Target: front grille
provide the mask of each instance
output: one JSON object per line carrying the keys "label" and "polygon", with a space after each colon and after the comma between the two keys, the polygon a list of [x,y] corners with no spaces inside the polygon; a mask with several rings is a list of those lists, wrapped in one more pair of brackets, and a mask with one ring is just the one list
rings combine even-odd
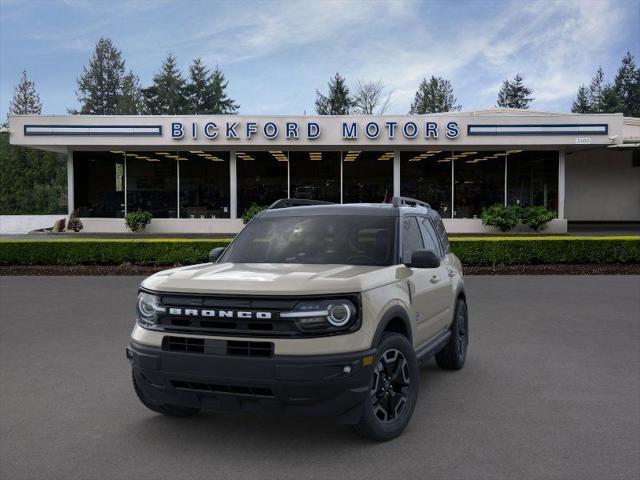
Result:
{"label": "front grille", "polygon": [[[158,326],[166,331],[200,334],[218,334],[240,336],[260,336],[283,337],[302,335],[291,319],[281,319],[278,313],[291,310],[299,300],[293,299],[267,297],[256,299],[249,299],[242,297],[189,296],[185,295],[170,294],[161,296],[161,305],[167,308],[167,313],[158,315]],[[184,311],[189,308],[202,309],[250,312],[253,318],[209,318],[197,315],[173,315],[169,313],[172,307]],[[257,312],[268,312],[272,318],[255,318]]]}
{"label": "front grille", "polygon": [[274,344],[270,342],[242,341],[231,341],[211,339],[202,339],[185,337],[165,336],[162,342],[162,349],[166,351],[220,355],[226,355],[250,357],[272,357],[274,352]]}
{"label": "front grille", "polygon": [[[243,296],[198,295],[169,293],[165,294],[159,293],[161,306],[166,310],[157,314],[157,322],[154,328],[162,331],[197,335],[282,338],[291,337],[332,335],[324,332],[304,332],[298,329],[294,319],[279,317],[282,312],[291,311],[299,301],[311,300],[319,297],[269,296],[258,296],[254,298]],[[360,300],[359,295],[351,294],[321,296],[324,299],[333,297],[348,298],[359,308]],[[192,348],[196,348],[195,344],[185,346],[187,352]],[[358,321],[349,332],[359,328]]]}
{"label": "front grille", "polygon": [[171,384],[176,389],[202,392],[219,393],[237,395],[260,397],[274,397],[273,391],[269,388],[256,386],[241,386],[213,384],[175,380],[171,380]]}

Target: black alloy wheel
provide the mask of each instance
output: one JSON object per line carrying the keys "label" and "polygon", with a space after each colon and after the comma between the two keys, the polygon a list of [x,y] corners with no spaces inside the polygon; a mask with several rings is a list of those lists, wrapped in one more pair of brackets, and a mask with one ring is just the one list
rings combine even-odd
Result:
{"label": "black alloy wheel", "polygon": [[407,404],[410,386],[410,381],[409,366],[405,356],[398,349],[389,349],[379,359],[374,372],[374,381],[370,393],[372,400],[374,414],[382,423],[389,423],[395,421]]}

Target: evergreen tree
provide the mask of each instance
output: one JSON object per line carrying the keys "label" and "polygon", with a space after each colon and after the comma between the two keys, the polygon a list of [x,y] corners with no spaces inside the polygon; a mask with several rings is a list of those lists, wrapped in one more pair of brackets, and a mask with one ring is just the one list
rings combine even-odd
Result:
{"label": "evergreen tree", "polygon": [[506,80],[503,82],[502,87],[498,94],[497,106],[504,108],[527,109],[534,98],[530,96],[533,92],[533,90],[525,86],[523,82],[524,78],[520,74],[516,74],[512,81]]}
{"label": "evergreen tree", "polygon": [[589,85],[589,94],[588,94],[591,113],[600,113],[604,112],[604,93],[607,86],[605,80],[604,72],[600,65],[597,70]]}
{"label": "evergreen tree", "polygon": [[337,72],[334,77],[329,80],[329,91],[327,97],[316,89],[316,110],[319,115],[345,115],[350,114],[355,101],[351,98],[345,79]]}
{"label": "evergreen tree", "polygon": [[117,100],[116,110],[117,114],[126,115],[138,115],[144,113],[144,100],[138,77],[130,71],[122,80],[121,92]]}
{"label": "evergreen tree", "polygon": [[206,113],[219,114],[236,114],[240,106],[233,100],[227,97],[226,90],[228,84],[222,71],[221,71],[217,65],[208,82],[208,89],[210,93],[208,109]]}
{"label": "evergreen tree", "polygon": [[622,63],[618,70],[613,86],[621,109],[625,116],[629,116],[640,117],[640,70],[636,65],[633,55],[629,52],[622,58]]}
{"label": "evergreen tree", "polygon": [[28,80],[26,70],[23,70],[19,84],[14,88],[14,95],[10,103],[9,109],[9,113],[18,115],[33,114],[41,114],[42,108],[41,102],[33,81]]}
{"label": "evergreen tree", "polygon": [[147,110],[152,114],[165,114],[170,115],[188,113],[188,102],[186,96],[186,84],[178,67],[175,57],[169,53],[163,63],[159,72],[153,78],[153,82],[152,86],[142,91],[145,97]]}
{"label": "evergreen tree", "polygon": [[422,114],[443,112],[456,111],[460,110],[461,106],[456,104],[457,100],[453,93],[453,88],[450,81],[440,77],[431,76],[429,80],[425,78],[422,80],[415,95],[414,101],[411,105],[409,114]]}
{"label": "evergreen tree", "polygon": [[585,86],[581,85],[578,90],[576,98],[572,103],[571,112],[574,113],[591,113],[591,105],[590,101],[589,92]]}
{"label": "evergreen tree", "polygon": [[[9,135],[0,135],[0,214],[43,214],[64,213],[66,209],[66,158],[59,154],[10,145],[9,140]],[[34,83],[28,80],[26,72],[22,72],[20,83],[16,88],[10,104],[9,112],[13,114],[41,114],[42,107]]]}
{"label": "evergreen tree", "polygon": [[201,59],[195,59],[189,69],[190,77],[186,89],[189,111],[194,114],[232,114],[236,113],[239,107],[233,100],[228,98],[225,92],[228,84],[223,73],[217,65],[211,74],[204,64]]}
{"label": "evergreen tree", "polygon": [[189,69],[190,78],[185,90],[191,114],[211,113],[206,111],[208,106],[208,86],[210,74],[208,70],[200,58],[194,59]]}
{"label": "evergreen tree", "polygon": [[125,75],[125,63],[120,52],[109,38],[100,38],[96,45],[95,50],[88,67],[83,67],[83,73],[77,81],[78,85],[77,98],[81,105],[80,113],[85,114],[110,115],[117,113],[117,106],[122,87],[122,82]]}

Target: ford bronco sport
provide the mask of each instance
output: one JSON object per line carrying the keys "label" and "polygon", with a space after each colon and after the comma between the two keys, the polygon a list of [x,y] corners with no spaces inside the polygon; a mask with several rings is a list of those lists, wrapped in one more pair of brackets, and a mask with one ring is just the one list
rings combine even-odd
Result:
{"label": "ford bronco sport", "polygon": [[433,356],[439,368],[457,370],[464,366],[468,341],[468,314],[460,262],[451,251],[441,218],[426,203],[396,196],[391,203],[338,205],[301,199],[283,199],[253,219],[226,249],[213,249],[208,263],[159,272],[142,281],[137,302],[137,319],[126,353],[131,362],[134,390],[145,407],[165,415],[183,417],[194,415],[202,408],[215,410],[329,416],[352,425],[357,432],[375,440],[388,440],[400,434],[409,422],[416,404],[420,380],[418,363]]}

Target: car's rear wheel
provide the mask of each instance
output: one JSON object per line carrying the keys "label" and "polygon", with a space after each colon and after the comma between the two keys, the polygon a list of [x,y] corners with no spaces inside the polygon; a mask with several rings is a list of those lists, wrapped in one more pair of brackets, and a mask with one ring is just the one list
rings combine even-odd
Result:
{"label": "car's rear wheel", "polygon": [[449,341],[443,349],[435,355],[435,359],[438,366],[443,369],[452,370],[458,370],[464,367],[469,339],[468,320],[468,311],[466,303],[462,298],[457,300],[454,320],[450,328],[451,334]]}
{"label": "car's rear wheel", "polygon": [[195,408],[183,407],[165,404],[159,405],[152,402],[144,393],[140,387],[134,373],[132,371],[132,380],[135,392],[143,405],[154,412],[173,417],[189,417],[198,413],[201,409]]}
{"label": "car's rear wheel", "polygon": [[354,430],[361,435],[377,441],[385,441],[390,440],[400,435],[409,422],[414,410],[419,389],[419,370],[413,347],[405,337],[399,334],[385,334],[378,348],[375,366],[370,385],[369,394],[364,403],[362,415],[359,422],[354,426]]}

